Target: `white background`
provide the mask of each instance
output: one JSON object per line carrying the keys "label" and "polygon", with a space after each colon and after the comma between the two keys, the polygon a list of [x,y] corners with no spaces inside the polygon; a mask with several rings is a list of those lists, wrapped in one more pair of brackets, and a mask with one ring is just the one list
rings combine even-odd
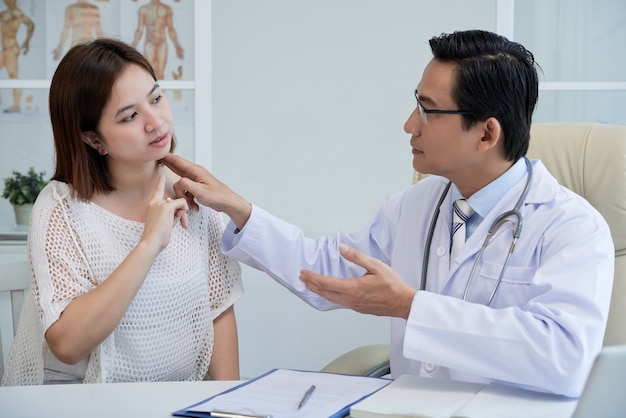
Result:
{"label": "white background", "polygon": [[[211,163],[215,174],[250,201],[301,227],[312,237],[338,230],[352,231],[364,227],[384,197],[410,186],[412,178],[411,153],[408,134],[403,132],[403,124],[416,105],[412,94],[431,55],[427,39],[443,32],[473,28],[495,30],[495,1],[442,1],[432,2],[409,0],[378,1],[342,0],[292,1],[223,0],[213,2],[212,11],[212,145]],[[363,315],[348,311],[317,312],[260,272],[245,268],[244,273],[245,294],[236,306],[239,325],[242,377],[251,377],[274,367],[318,369],[343,352],[363,344],[389,342],[389,319]],[[198,132],[195,140],[202,140],[202,133]]]}

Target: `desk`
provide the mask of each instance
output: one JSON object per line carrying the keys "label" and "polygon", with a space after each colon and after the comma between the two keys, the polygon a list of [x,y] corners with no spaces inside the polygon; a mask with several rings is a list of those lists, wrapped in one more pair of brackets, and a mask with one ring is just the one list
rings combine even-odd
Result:
{"label": "desk", "polygon": [[[244,381],[202,381],[196,382],[111,383],[105,384],[78,384],[0,387],[0,417],[5,418],[143,418],[163,418],[172,417],[171,412],[185,408],[239,384]],[[537,409],[527,408],[515,416],[534,417],[570,417],[575,407],[575,402],[557,409],[563,413],[553,414],[537,413]]]}
{"label": "desk", "polygon": [[162,418],[171,417],[171,412],[181,409],[221,392],[242,382],[236,381],[201,381],[199,382],[168,382],[50,385],[5,387],[0,387],[0,416],[8,418],[121,418],[127,417],[138,418]]}

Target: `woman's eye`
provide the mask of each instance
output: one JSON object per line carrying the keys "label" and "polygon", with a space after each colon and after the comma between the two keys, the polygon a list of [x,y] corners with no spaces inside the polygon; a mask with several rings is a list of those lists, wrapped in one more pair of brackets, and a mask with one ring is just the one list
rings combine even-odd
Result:
{"label": "woman's eye", "polygon": [[134,112],[132,114],[122,120],[124,122],[128,122],[132,121],[136,118],[137,114],[138,113]]}
{"label": "woman's eye", "polygon": [[159,102],[161,100],[162,96],[163,95],[159,95],[155,97],[153,101],[153,104],[155,104]]}

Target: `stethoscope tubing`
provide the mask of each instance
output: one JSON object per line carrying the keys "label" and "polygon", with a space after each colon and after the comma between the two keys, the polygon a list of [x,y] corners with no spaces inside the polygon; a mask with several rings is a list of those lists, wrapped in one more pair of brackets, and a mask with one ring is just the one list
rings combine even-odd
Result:
{"label": "stethoscope tubing", "polygon": [[[522,230],[523,224],[523,217],[521,214],[521,207],[528,194],[533,176],[533,168],[528,158],[523,157],[526,164],[528,175],[525,186],[513,209],[500,214],[493,222],[490,227],[487,235],[473,263],[464,291],[463,300],[467,300],[468,293],[478,264],[481,259],[483,254],[491,239],[503,224],[510,223],[514,225],[512,229],[512,241],[508,253],[497,281],[488,299],[487,306],[490,305],[502,281],[510,259]],[[441,195],[433,214],[427,235],[427,239],[424,251],[422,270],[420,285],[420,290],[425,290],[427,281],[429,257],[436,223],[439,216],[441,206],[447,195],[452,182],[448,182]],[[509,217],[515,217],[517,222],[513,222]]]}

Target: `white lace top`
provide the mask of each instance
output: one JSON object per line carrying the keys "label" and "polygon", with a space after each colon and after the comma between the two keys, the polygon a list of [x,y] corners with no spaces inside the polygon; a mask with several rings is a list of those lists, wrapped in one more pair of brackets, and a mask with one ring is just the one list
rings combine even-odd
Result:
{"label": "white lace top", "polygon": [[197,212],[189,211],[189,226],[186,230],[178,224],[173,230],[169,244],[156,258],[142,286],[117,327],[83,362],[72,366],[61,363],[50,354],[43,334],[74,298],[90,291],[104,281],[136,245],[142,236],[144,224],[124,219],[92,203],[73,198],[68,185],[53,180],[40,194],[32,212],[28,240],[28,251],[31,267],[31,287],[26,296],[18,328],[2,384],[7,385],[39,384],[62,377],[87,382],[202,380],[207,373],[213,346],[213,320],[236,301],[243,292],[239,264],[221,254],[220,245],[223,226],[219,213],[203,207]]}

